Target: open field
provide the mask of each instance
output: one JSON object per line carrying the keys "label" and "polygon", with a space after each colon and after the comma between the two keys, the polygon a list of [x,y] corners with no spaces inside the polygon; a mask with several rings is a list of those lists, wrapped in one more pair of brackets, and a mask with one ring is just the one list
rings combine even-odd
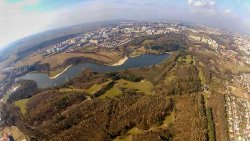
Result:
{"label": "open field", "polygon": [[165,83],[171,82],[171,81],[175,80],[176,77],[172,74],[168,74],[165,79]]}
{"label": "open field", "polygon": [[[79,53],[74,52],[70,53],[65,53],[67,52],[59,53],[54,55],[46,56],[45,57],[40,54],[32,54],[24,59],[17,62],[15,65],[17,67],[29,65],[39,62],[41,63],[39,64],[49,64],[51,69],[54,69],[61,65],[68,59],[76,57],[82,57],[89,58],[103,62],[109,64],[115,63],[117,60],[121,59],[122,55],[115,51],[111,51],[101,50],[94,53],[88,53],[84,51],[85,52]],[[57,71],[56,69],[55,71]],[[111,56],[113,57],[110,57]]]}
{"label": "open field", "polygon": [[203,72],[201,68],[198,68],[199,72],[199,77],[201,81],[201,85],[202,83],[204,86],[205,82],[205,77]]}
{"label": "open field", "polygon": [[108,97],[111,98],[115,98],[113,97],[118,96],[122,94],[122,92],[118,87],[116,83],[111,89],[105,92],[105,94],[104,94],[99,97],[100,99],[104,99]]}
{"label": "open field", "polygon": [[119,80],[115,82],[117,83],[109,90],[104,93],[106,94],[100,95],[102,96],[98,97],[102,99],[107,97],[112,98],[116,96],[117,96],[121,95],[123,90],[125,89],[130,90],[135,90],[140,93],[146,94],[147,95],[151,95],[152,89],[153,89],[153,85],[150,81],[144,80],[143,80],[140,82],[133,82],[122,79]]}
{"label": "open field", "polygon": [[144,47],[140,47],[140,48],[134,50],[130,55],[130,57],[135,57],[146,53],[147,51]]}
{"label": "open field", "polygon": [[175,118],[174,112],[174,111],[169,114],[171,115],[166,116],[164,122],[163,120],[163,125],[166,126],[170,126],[170,123],[171,125],[174,121],[174,116]]}
{"label": "open field", "polygon": [[75,57],[88,57],[90,58],[100,60],[98,59],[105,61],[109,61],[109,59],[105,57],[100,56],[93,54],[76,53],[75,53],[61,53],[51,56],[49,56],[42,60],[41,63],[42,64],[49,64],[51,69],[53,69],[61,65],[68,59]]}
{"label": "open field", "polygon": [[91,94],[95,94],[96,92],[100,90],[111,82],[112,81],[108,81],[106,82],[105,82],[101,84],[95,84],[88,89],[87,92],[87,93]]}
{"label": "open field", "polygon": [[80,51],[83,52],[95,51],[98,47],[94,46],[87,46],[82,48],[81,47]]}
{"label": "open field", "polygon": [[250,67],[244,64],[242,65],[236,64],[234,61],[230,60],[222,60],[218,61],[221,65],[222,70],[220,70],[227,73],[227,70],[230,70],[233,74],[246,73],[250,73]]}
{"label": "open field", "polygon": [[23,99],[21,100],[15,101],[15,103],[14,104],[19,107],[22,114],[25,115],[27,111],[26,110],[26,105],[29,99]]}
{"label": "open field", "polygon": [[[97,57],[98,58],[92,58],[94,59],[107,62],[109,64],[113,64],[124,58],[123,54],[121,52],[115,51],[104,50],[100,50],[96,53]],[[105,58],[106,58],[105,60],[101,60]]]}
{"label": "open field", "polygon": [[133,89],[139,91],[137,92],[141,92],[145,94],[151,94],[151,93],[153,86],[151,82],[146,80],[142,80],[141,82],[133,82],[121,79],[117,81],[117,86],[122,89],[124,88],[127,89]]}
{"label": "open field", "polygon": [[60,90],[59,88],[59,93],[63,93],[74,92],[83,92],[87,91],[83,89],[69,88],[61,88]]}
{"label": "open field", "polygon": [[229,86],[231,87],[229,87],[232,94],[238,97],[249,99],[250,99],[250,95],[246,93],[248,92],[247,91],[239,87]]}
{"label": "open field", "polygon": [[15,67],[19,67],[24,66],[31,65],[42,60],[43,58],[42,54],[38,53],[39,54],[32,54],[24,59],[19,61],[15,64]]}
{"label": "open field", "polygon": [[205,62],[206,66],[212,66],[211,70],[212,69],[216,71],[218,71],[225,74],[235,74],[246,73],[250,73],[250,69],[249,65],[236,63],[234,59],[226,59],[216,55],[214,52],[207,50],[201,50],[200,52],[199,50],[197,54],[196,52],[196,58],[204,64]]}
{"label": "open field", "polygon": [[190,63],[193,61],[192,57],[189,55],[184,56],[186,57],[179,57],[177,61],[181,63],[181,62]]}
{"label": "open field", "polygon": [[133,128],[127,131],[126,135],[124,136],[119,136],[112,141],[133,141],[133,137],[134,135],[143,134],[144,132],[144,130],[142,130],[136,127]]}

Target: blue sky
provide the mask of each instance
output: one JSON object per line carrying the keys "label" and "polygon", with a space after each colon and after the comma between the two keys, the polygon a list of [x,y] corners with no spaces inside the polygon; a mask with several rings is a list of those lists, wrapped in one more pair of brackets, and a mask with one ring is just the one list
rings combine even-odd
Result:
{"label": "blue sky", "polygon": [[0,0],[0,47],[20,38],[39,32],[55,28],[77,24],[89,22],[118,19],[145,20],[156,20],[160,19],[165,20],[178,20],[187,21],[195,23],[216,26],[230,30],[250,33],[250,0]]}

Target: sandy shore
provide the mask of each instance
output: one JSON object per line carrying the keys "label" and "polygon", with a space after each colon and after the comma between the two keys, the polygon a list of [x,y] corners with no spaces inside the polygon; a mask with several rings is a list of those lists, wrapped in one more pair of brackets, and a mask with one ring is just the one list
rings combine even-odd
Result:
{"label": "sandy shore", "polygon": [[115,63],[109,66],[119,66],[125,63],[128,59],[128,57],[126,55],[124,58]]}
{"label": "sandy shore", "polygon": [[[124,58],[115,63],[109,66],[119,66],[125,63],[128,59],[128,58],[126,55]],[[48,78],[53,79],[54,79],[58,77],[66,71],[71,67],[74,65],[71,65],[66,68],[61,72],[55,76],[51,77]]]}
{"label": "sandy shore", "polygon": [[52,77],[48,77],[51,79],[54,79],[58,77],[65,72],[71,67],[74,65],[71,65],[69,66],[63,70],[63,71],[56,75]]}

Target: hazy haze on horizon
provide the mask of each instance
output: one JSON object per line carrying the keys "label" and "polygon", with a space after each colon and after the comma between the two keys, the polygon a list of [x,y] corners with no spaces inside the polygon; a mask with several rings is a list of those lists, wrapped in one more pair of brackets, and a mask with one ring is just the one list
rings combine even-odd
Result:
{"label": "hazy haze on horizon", "polygon": [[0,36],[0,46],[3,46],[16,40],[23,37],[50,29],[73,25],[82,23],[99,21],[120,19],[135,20],[155,20],[159,19],[172,20],[178,20],[220,27],[228,30],[241,32],[250,33],[250,1],[246,0],[136,0],[138,1],[130,0],[76,0],[72,1],[64,0],[0,0]]}

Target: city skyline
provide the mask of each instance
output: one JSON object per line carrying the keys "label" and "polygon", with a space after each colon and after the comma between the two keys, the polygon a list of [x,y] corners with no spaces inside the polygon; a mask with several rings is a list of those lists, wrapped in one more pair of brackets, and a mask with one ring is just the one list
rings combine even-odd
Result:
{"label": "city skyline", "polygon": [[74,25],[83,23],[100,21],[121,19],[126,20],[178,20],[218,27],[232,31],[247,33],[250,33],[250,1],[238,0],[229,0],[231,1],[223,0],[178,0],[172,1],[168,0],[164,1],[160,0],[156,1],[150,0],[140,0],[136,1],[130,0],[109,0],[105,1],[99,0],[76,0],[72,1],[60,0],[7,0],[0,0],[0,34],[5,36],[0,36],[0,47],[26,36],[51,29]]}

